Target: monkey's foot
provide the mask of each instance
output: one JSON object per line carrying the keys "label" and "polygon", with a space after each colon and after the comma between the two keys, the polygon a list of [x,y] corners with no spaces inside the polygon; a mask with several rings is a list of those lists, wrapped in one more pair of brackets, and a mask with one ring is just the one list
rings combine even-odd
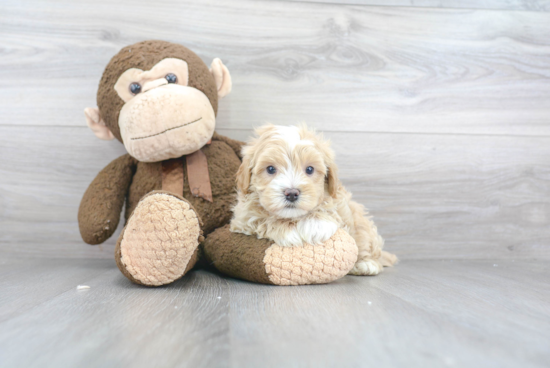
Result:
{"label": "monkey's foot", "polygon": [[203,239],[201,232],[201,225],[200,218],[190,204],[182,198],[166,192],[152,192],[141,199],[120,236],[116,245],[115,256],[119,270],[132,281],[139,284],[151,286],[156,286],[168,284],[182,277],[197,262],[199,244]]}

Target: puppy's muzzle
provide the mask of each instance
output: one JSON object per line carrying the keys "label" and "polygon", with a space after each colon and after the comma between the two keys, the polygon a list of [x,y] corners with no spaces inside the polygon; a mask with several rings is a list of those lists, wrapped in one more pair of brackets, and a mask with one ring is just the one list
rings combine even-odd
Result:
{"label": "puppy's muzzle", "polygon": [[291,188],[293,189],[285,189],[284,194],[286,198],[286,200],[290,202],[294,202],[299,199],[300,191],[297,189]]}

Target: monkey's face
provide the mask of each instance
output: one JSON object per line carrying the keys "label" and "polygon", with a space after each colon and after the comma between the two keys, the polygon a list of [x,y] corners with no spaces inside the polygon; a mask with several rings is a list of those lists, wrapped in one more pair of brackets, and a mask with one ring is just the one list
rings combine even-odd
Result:
{"label": "monkey's face", "polygon": [[143,162],[155,162],[178,157],[197,151],[209,141],[213,134],[215,126],[215,112],[207,96],[202,92],[195,88],[188,86],[188,66],[185,61],[173,58],[165,58],[148,71],[144,71],[136,68],[129,69],[120,76],[114,87],[119,97],[126,102],[120,112],[118,123],[123,143],[130,155]]}
{"label": "monkey's face", "polygon": [[214,59],[210,68],[194,53],[182,45],[161,41],[141,41],[126,47],[113,57],[105,69],[98,90],[98,108],[86,108],[85,112],[87,124],[100,139],[110,140],[116,138],[122,142],[131,156],[142,162],[156,162],[179,157],[195,152],[204,146],[212,137],[215,126],[215,120],[219,98],[223,97],[231,91],[231,77],[228,70],[218,58]]}

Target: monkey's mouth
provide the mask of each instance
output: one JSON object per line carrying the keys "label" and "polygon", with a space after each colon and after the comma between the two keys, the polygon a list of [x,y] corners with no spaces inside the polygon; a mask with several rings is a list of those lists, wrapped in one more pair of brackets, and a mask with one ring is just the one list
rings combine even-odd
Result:
{"label": "monkey's mouth", "polygon": [[165,133],[172,130],[178,129],[183,127],[188,126],[197,122],[201,120],[203,118],[201,117],[193,121],[177,126],[170,128],[167,129],[158,133],[152,134],[147,136],[131,138],[131,140],[139,140],[154,137]]}

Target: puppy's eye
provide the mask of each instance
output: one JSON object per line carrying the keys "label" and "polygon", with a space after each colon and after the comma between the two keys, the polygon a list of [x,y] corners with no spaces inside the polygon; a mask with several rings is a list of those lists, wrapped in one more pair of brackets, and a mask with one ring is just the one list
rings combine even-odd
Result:
{"label": "puppy's eye", "polygon": [[311,166],[308,166],[305,171],[306,173],[306,174],[310,175],[313,174],[314,170],[315,169]]}
{"label": "puppy's eye", "polygon": [[276,168],[273,166],[268,166],[267,169],[266,168],[268,174],[272,175],[276,173]]}
{"label": "puppy's eye", "polygon": [[177,76],[175,74],[171,73],[170,73],[166,75],[165,78],[166,79],[168,83],[176,83],[177,81]]}
{"label": "puppy's eye", "polygon": [[129,87],[131,93],[135,95],[141,92],[141,85],[138,83],[131,83]]}

